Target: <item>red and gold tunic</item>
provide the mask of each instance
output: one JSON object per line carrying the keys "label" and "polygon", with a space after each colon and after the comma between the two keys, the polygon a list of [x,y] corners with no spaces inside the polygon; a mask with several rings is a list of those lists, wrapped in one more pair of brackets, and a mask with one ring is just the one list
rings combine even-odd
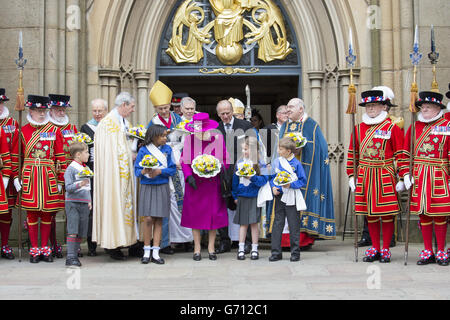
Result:
{"label": "red and gold tunic", "polygon": [[63,138],[63,143],[64,143],[63,147],[66,160],[66,166],[70,165],[71,161],[73,160],[71,156],[69,151],[69,147],[74,137],[78,132],[78,131],[75,125],[71,124],[60,126],[56,124],[54,124],[55,126],[59,128],[62,134]]}
{"label": "red and gold tunic", "polygon": [[9,150],[9,146],[7,140],[6,134],[0,126],[0,186],[0,214],[8,213],[9,209],[8,203],[8,199],[6,193],[3,182],[3,178],[10,178],[11,174],[11,160]]}
{"label": "red and gold tunic", "polygon": [[[450,210],[449,169],[450,151],[450,121],[443,117],[431,123],[425,123],[420,121],[416,121],[415,126],[415,140],[413,172],[414,182],[412,189],[410,211],[414,214],[424,214],[428,216],[450,216]],[[407,164],[401,168],[400,173],[402,177],[409,173],[409,161],[411,146],[411,126],[407,132],[405,139],[403,156]]]}
{"label": "red and gold tunic", "polygon": [[[13,139],[16,134],[18,134],[18,122],[14,119],[11,117],[7,117],[3,119],[0,119],[0,127],[2,127],[5,133],[9,151],[11,154],[12,150],[12,147]],[[7,193],[8,197],[8,201],[10,208],[14,207],[16,202],[17,192],[12,182],[12,181],[8,184]]]}
{"label": "red and gold tunic", "polygon": [[403,131],[388,118],[379,124],[371,125],[363,123],[356,126],[356,131],[357,141],[355,142],[356,154],[353,150],[353,134],[350,142],[347,165],[347,173],[349,177],[354,177],[354,172],[353,162],[356,158],[357,173],[355,196],[355,212],[359,215],[378,216],[399,214],[401,209],[395,187],[397,182],[395,161],[397,165],[402,161]]}
{"label": "red and gold tunic", "polygon": [[[50,122],[41,126],[37,126],[30,124],[25,125],[22,129],[21,135],[22,143],[22,159],[23,163],[22,176],[22,197],[21,205],[25,210],[49,212],[56,212],[64,209],[64,194],[58,190],[58,184],[64,185],[64,172],[66,167],[63,146],[63,139],[61,131]],[[18,153],[18,136],[16,136],[13,143],[12,162],[13,174],[14,178],[18,176],[18,166],[19,162]],[[19,205],[19,199],[16,204]]]}

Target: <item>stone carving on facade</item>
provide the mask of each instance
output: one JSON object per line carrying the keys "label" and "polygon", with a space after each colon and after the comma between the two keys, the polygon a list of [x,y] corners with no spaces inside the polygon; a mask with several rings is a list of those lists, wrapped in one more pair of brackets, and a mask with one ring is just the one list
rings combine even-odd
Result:
{"label": "stone carving on facade", "polygon": [[[166,53],[177,63],[198,63],[203,57],[203,48],[215,55],[223,65],[235,65],[240,61],[243,55],[258,44],[258,58],[266,63],[275,60],[284,60],[293,50],[287,40],[284,20],[280,10],[273,0],[208,0],[215,18],[207,23],[204,27],[200,27],[207,17],[203,8],[206,4],[198,3],[193,0],[187,0],[178,8],[173,21],[172,35]],[[186,27],[188,31],[187,40],[182,40]],[[247,11],[251,12],[251,18],[243,16]],[[251,31],[244,35],[244,25]]]}

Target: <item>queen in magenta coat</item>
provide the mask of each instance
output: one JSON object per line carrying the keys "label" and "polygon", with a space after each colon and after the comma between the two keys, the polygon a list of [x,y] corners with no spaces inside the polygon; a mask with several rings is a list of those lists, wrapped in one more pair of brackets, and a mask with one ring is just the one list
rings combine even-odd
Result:
{"label": "queen in magenta coat", "polygon": [[200,230],[209,230],[209,242],[208,247],[209,255],[209,259],[214,260],[217,258],[215,254],[214,243],[216,234],[216,230],[228,226],[228,221],[227,208],[225,200],[221,194],[220,175],[210,178],[203,178],[194,173],[190,163],[199,155],[211,155],[217,158],[221,162],[222,170],[228,167],[228,158],[225,143],[222,135],[218,132],[213,131],[219,126],[217,122],[210,119],[208,113],[200,113],[193,116],[193,122],[187,124],[185,128],[194,134],[186,137],[180,163],[183,171],[186,183],[181,224],[184,227],[193,229],[194,241],[194,260],[198,261],[201,260],[200,250],[201,250],[200,242],[201,238]]}

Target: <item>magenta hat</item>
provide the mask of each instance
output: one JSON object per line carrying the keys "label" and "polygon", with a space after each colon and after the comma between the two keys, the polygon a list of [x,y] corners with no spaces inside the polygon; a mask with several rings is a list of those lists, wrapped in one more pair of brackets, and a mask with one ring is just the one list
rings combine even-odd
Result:
{"label": "magenta hat", "polygon": [[190,123],[186,124],[185,129],[190,132],[194,133],[201,132],[205,132],[209,130],[216,129],[219,125],[219,123],[209,118],[209,114],[207,113],[196,113],[198,114],[194,114],[193,119]]}

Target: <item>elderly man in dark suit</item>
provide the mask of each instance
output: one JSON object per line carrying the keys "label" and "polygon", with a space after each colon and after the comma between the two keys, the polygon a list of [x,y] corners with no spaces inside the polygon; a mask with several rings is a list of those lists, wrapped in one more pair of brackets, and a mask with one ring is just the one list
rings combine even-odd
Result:
{"label": "elderly man in dark suit", "polygon": [[[241,153],[241,148],[240,146],[247,131],[253,132],[252,125],[247,121],[238,119],[233,116],[233,111],[232,104],[227,100],[222,100],[217,105],[216,111],[220,119],[218,130],[224,135],[227,150],[229,153],[229,157],[230,165],[228,170],[224,174],[223,180],[226,182],[222,189],[223,195],[228,197],[227,202],[229,210],[235,210],[235,205],[231,195],[231,183],[234,170],[234,165],[238,159],[238,158]],[[219,229],[220,242],[216,253],[220,253],[229,252],[231,249],[231,241],[228,232],[228,227]]]}

